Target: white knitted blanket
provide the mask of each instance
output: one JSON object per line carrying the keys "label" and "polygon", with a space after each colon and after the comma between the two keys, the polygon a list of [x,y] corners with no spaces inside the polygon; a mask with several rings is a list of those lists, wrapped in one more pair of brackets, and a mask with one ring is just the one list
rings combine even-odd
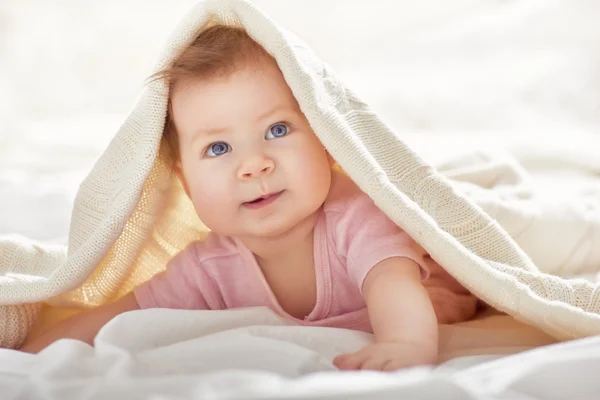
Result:
{"label": "white knitted blanket", "polygon": [[[563,276],[600,270],[600,184],[589,186],[581,196],[554,198],[564,192],[538,190],[514,159],[491,152],[457,157],[433,167],[414,146],[408,146],[397,132],[393,132],[322,63],[302,42],[281,28],[266,15],[244,0],[210,0],[198,4],[177,26],[155,66],[157,70],[169,64],[207,24],[215,23],[242,26],[275,57],[287,81],[315,132],[344,171],[362,188],[390,218],[420,242],[440,264],[483,301],[562,340],[600,333],[600,285],[584,280],[568,280],[539,270]],[[92,307],[114,300],[165,267],[168,260],[192,240],[200,239],[207,233],[175,178],[170,175],[160,143],[167,102],[167,87],[157,80],[147,86],[117,134],[80,187],[75,201],[67,247],[46,245],[15,236],[0,238],[0,347],[18,347],[40,315],[41,301],[59,307],[75,306]],[[576,157],[553,160],[587,169],[588,173],[599,175],[600,167]]]}

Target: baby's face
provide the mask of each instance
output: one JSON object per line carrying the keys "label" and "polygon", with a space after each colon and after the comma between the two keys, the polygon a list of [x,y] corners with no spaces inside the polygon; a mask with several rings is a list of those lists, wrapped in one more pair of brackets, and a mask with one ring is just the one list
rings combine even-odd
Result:
{"label": "baby's face", "polygon": [[[179,173],[185,188],[201,220],[212,230],[220,234],[230,236],[273,237],[286,232],[319,209],[328,194],[331,182],[331,164],[325,149],[315,135],[275,63],[264,62],[258,67],[245,68],[226,78],[206,81],[194,81],[175,91],[171,99],[174,122],[179,135],[181,162]],[[273,197],[253,203],[258,198],[269,195]]]}

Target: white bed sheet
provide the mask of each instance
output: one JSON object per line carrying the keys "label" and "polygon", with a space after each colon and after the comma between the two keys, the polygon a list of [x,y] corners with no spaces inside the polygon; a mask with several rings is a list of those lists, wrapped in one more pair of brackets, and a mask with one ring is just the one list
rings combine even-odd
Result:
{"label": "white bed sheet", "polygon": [[487,315],[477,320],[455,326],[443,326],[441,330],[441,350],[443,357],[452,358],[435,368],[425,367],[390,373],[364,371],[338,373],[330,361],[339,353],[357,350],[373,339],[371,334],[331,328],[300,327],[289,325],[265,307],[222,312],[155,309],[131,312],[119,316],[103,328],[97,338],[95,348],[73,340],[63,340],[55,343],[36,356],[11,350],[0,350],[0,392],[3,400],[31,399],[64,400],[87,399],[323,399],[396,399],[406,395],[410,398],[483,399],[543,399],[576,398],[580,400],[596,398],[600,387],[595,370],[600,363],[600,337],[550,345],[553,339],[504,315]]}

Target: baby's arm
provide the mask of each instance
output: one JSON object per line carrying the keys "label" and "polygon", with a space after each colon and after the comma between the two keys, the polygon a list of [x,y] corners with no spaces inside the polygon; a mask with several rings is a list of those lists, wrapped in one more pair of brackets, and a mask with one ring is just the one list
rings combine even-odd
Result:
{"label": "baby's arm", "polygon": [[433,307],[426,291],[422,284],[419,265],[406,257],[392,257],[379,262],[367,275],[363,284],[363,292],[376,342],[354,354],[340,356],[333,361],[339,369],[365,369],[392,370],[412,366],[436,363],[438,354],[438,329],[437,320]]}
{"label": "baby's arm", "polygon": [[101,306],[78,314],[63,321],[31,342],[24,345],[20,350],[26,352],[33,353],[37,353],[52,343],[60,339],[67,338],[76,339],[92,345],[95,337],[102,326],[118,315],[127,311],[136,310],[140,308],[133,293],[131,293],[112,303]]}

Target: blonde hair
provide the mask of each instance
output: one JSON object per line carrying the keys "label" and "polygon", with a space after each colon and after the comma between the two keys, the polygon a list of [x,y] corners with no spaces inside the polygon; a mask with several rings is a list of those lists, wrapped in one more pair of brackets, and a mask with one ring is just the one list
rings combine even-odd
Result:
{"label": "blonde hair", "polygon": [[227,77],[236,71],[250,64],[257,64],[261,61],[267,59],[274,60],[272,56],[268,53],[242,29],[220,25],[214,25],[202,31],[196,38],[174,61],[170,66],[152,75],[150,80],[163,79],[169,86],[169,97],[167,113],[163,135],[163,140],[172,163],[178,161],[180,157],[178,136],[173,119],[171,100],[173,93],[183,84],[192,80],[207,80]]}

